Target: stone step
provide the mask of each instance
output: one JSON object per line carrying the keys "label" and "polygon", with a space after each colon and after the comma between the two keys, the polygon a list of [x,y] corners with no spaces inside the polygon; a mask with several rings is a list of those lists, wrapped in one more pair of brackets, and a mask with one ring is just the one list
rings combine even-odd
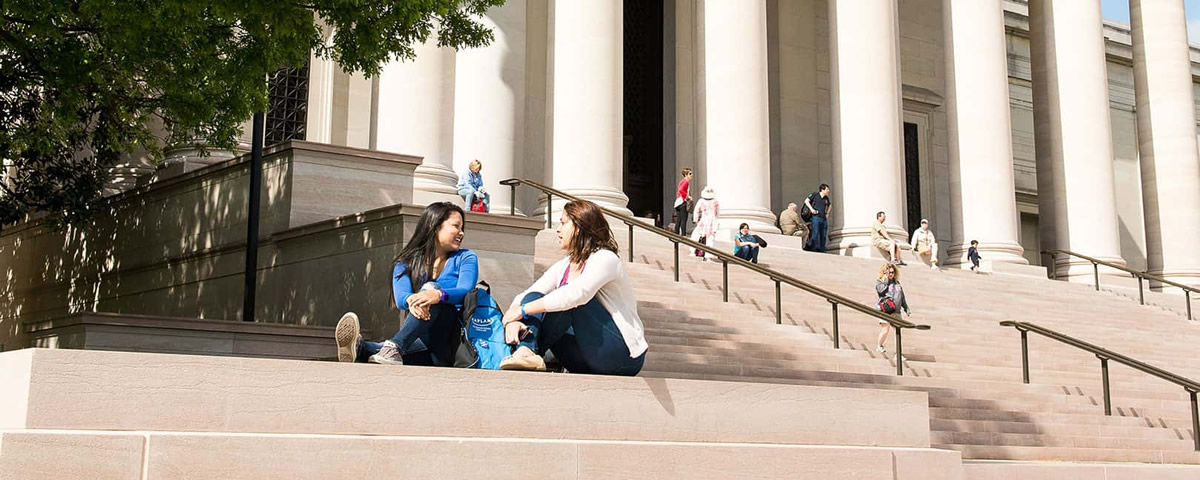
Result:
{"label": "stone step", "polygon": [[1135,480],[1193,480],[1200,477],[1200,466],[1102,463],[993,461],[965,460],[963,464],[964,480],[1046,480],[1079,479]]}
{"label": "stone step", "polygon": [[858,478],[869,480],[961,480],[961,460],[957,452],[924,448],[816,446],[812,445],[736,443],[588,441],[564,439],[267,434],[200,434],[185,432],[79,432],[37,431],[0,432],[0,474],[5,478],[174,479],[270,479],[315,480],[361,478],[624,479],[664,478],[695,479],[777,479],[783,471],[792,479]]}
{"label": "stone step", "polygon": [[[828,445],[928,447],[928,409],[925,393],[819,388],[785,385],[474,370],[320,362],[87,351],[29,349],[0,353],[0,372],[9,388],[0,391],[0,430],[27,429],[165,431],[278,434],[372,435],[549,438],[584,440],[798,444],[819,440]],[[881,407],[895,413],[883,421],[871,413]],[[402,421],[387,412],[404,412]],[[839,418],[834,429],[826,419]]]}

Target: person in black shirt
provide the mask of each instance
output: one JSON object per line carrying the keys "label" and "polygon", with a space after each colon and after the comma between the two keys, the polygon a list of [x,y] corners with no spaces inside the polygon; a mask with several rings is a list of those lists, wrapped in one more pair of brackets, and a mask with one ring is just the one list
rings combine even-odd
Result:
{"label": "person in black shirt", "polygon": [[808,242],[805,246],[806,250],[825,253],[828,229],[828,216],[831,210],[830,187],[826,184],[821,184],[817,192],[810,194],[805,200],[805,214],[811,218],[810,237]]}

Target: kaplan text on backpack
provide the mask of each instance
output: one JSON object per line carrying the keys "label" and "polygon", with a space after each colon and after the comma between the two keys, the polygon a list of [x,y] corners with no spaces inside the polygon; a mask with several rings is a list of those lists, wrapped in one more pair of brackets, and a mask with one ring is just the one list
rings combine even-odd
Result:
{"label": "kaplan text on backpack", "polygon": [[459,343],[455,351],[455,368],[499,369],[500,362],[512,353],[512,347],[505,343],[503,321],[503,314],[497,303],[490,293],[490,287],[485,281],[481,281],[464,297],[460,325]]}

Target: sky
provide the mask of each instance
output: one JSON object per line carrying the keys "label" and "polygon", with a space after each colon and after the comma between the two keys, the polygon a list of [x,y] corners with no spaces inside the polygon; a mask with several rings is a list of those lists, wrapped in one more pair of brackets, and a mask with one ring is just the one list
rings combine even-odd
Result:
{"label": "sky", "polygon": [[[1102,10],[1102,14],[1104,18],[1121,22],[1127,24],[1129,23],[1129,0],[1101,0]],[[1200,0],[1184,0],[1186,14],[1188,22],[1188,36],[1191,42],[1195,44],[1200,44]]]}

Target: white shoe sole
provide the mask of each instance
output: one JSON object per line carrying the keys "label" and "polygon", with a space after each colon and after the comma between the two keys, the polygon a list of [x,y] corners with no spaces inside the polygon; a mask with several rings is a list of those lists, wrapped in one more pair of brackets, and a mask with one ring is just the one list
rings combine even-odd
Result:
{"label": "white shoe sole", "polygon": [[357,358],[357,340],[359,336],[360,328],[359,320],[356,314],[349,312],[342,316],[335,328],[335,340],[337,344],[337,354],[339,362],[355,362]]}

